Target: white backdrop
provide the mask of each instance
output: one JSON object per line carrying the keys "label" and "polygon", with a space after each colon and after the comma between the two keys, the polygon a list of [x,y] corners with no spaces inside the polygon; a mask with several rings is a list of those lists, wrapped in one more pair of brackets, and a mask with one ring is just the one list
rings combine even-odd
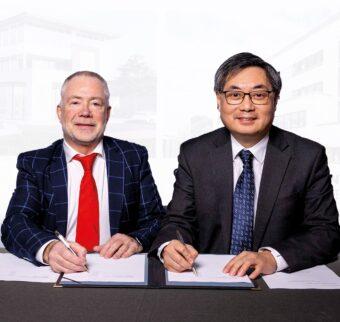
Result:
{"label": "white backdrop", "polygon": [[283,128],[318,141],[326,146],[338,205],[340,200],[340,2],[328,0],[310,1],[249,1],[235,2],[210,0],[202,2],[194,1],[70,1],[60,0],[55,2],[6,0],[1,2],[0,23],[0,166],[2,170],[0,185],[0,223],[4,218],[8,202],[15,186],[16,172],[15,164],[18,153],[46,146],[61,136],[60,126],[55,115],[55,107],[58,102],[60,85],[67,76],[77,70],[91,70],[101,73],[109,82],[113,112],[106,134],[146,145],[149,151],[152,170],[164,204],[168,203],[171,197],[179,144],[185,140],[221,126],[217,111],[213,90],[213,77],[218,66],[231,55],[243,51],[249,51],[267,60],[280,70],[283,80],[283,88],[275,123]]}

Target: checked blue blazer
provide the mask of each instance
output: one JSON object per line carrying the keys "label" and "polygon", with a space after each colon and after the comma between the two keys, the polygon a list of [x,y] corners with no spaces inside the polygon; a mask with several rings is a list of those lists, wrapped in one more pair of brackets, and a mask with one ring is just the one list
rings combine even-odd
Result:
{"label": "checked blue blazer", "polygon": [[[17,164],[18,172],[16,188],[9,204],[5,219],[1,228],[2,235],[1,239],[7,250],[19,257],[30,261],[37,265],[41,264],[35,260],[36,253],[43,244],[50,240],[55,238],[54,231],[58,230],[61,234],[66,235],[68,206],[67,193],[67,168],[63,145],[63,140],[59,140],[46,148],[19,154]],[[106,161],[108,180],[110,229],[111,235],[119,232],[138,238],[142,245],[144,251],[148,250],[159,229],[159,222],[164,213],[162,203],[152,176],[148,160],[148,154],[146,148],[140,145],[104,136],[103,141]]]}

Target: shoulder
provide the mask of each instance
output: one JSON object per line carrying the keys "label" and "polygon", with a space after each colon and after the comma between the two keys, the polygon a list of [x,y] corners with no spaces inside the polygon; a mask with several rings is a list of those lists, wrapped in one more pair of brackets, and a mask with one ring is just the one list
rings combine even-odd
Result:
{"label": "shoulder", "polygon": [[51,159],[55,156],[56,151],[59,150],[62,146],[63,140],[61,139],[54,142],[49,146],[44,148],[28,151],[19,154],[18,159],[18,165],[27,166],[32,167],[30,168],[38,167],[42,167],[44,163],[45,164],[49,163]]}
{"label": "shoulder", "polygon": [[289,146],[292,150],[293,153],[318,154],[322,152],[320,151],[325,151],[325,147],[319,143],[310,139],[301,136],[291,132],[273,126],[272,133],[279,136],[283,137],[285,141]]}
{"label": "shoulder", "polygon": [[223,127],[210,132],[209,132],[197,137],[190,139],[186,141],[181,144],[181,152],[193,152],[197,151],[197,152],[201,153],[208,149],[211,149],[212,146],[216,144],[216,142],[225,141],[229,134],[228,130],[224,127]]}
{"label": "shoulder", "polygon": [[135,143],[124,140],[114,138],[106,136],[103,138],[104,148],[105,149],[110,153],[116,153],[121,154],[124,158],[129,160],[132,159],[132,160],[137,158],[139,159],[144,156],[148,154],[146,147],[143,146]]}

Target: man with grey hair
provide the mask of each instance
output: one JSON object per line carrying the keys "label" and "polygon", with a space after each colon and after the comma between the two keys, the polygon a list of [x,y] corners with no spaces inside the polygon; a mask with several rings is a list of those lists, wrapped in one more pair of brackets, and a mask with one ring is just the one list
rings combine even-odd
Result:
{"label": "man with grey hair", "polygon": [[[249,53],[239,53],[227,59],[218,69],[215,76],[215,90],[219,114],[224,127],[181,144],[178,168],[175,172],[176,179],[172,201],[169,205],[158,235],[151,249],[151,253],[159,256],[168,270],[180,272],[191,268],[198,253],[215,253],[236,255],[224,267],[224,273],[241,276],[251,269],[250,278],[255,278],[260,274],[269,274],[282,270],[291,272],[331,261],[340,250],[340,236],[337,211],[324,147],[317,143],[278,128],[272,125],[281,87],[281,77],[274,67],[259,57]],[[178,231],[182,235],[184,243],[178,239]]]}
{"label": "man with grey hair", "polygon": [[[86,252],[97,252],[105,258],[118,258],[127,257],[139,252],[148,250],[159,228],[159,220],[163,213],[162,204],[150,170],[146,148],[136,144],[104,136],[105,128],[110,116],[109,93],[106,81],[97,73],[86,71],[80,71],[69,76],[62,85],[60,103],[57,107],[57,114],[62,127],[64,139],[55,142],[49,147],[20,154],[17,163],[18,172],[17,185],[9,205],[2,227],[2,241],[8,251],[37,265],[48,264],[54,271],[68,273],[86,270]],[[69,251],[55,236],[55,230],[67,238],[75,254]]]}

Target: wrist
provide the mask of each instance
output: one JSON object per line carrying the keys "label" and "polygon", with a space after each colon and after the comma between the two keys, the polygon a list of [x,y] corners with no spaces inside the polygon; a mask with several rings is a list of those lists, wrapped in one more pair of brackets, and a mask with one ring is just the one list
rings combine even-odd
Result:
{"label": "wrist", "polygon": [[143,250],[143,246],[140,240],[136,237],[134,237],[134,238],[138,245],[138,252],[141,252]]}
{"label": "wrist", "polygon": [[55,244],[59,242],[58,240],[54,240],[50,242],[45,249],[43,253],[43,261],[47,264],[49,264],[49,258],[50,252],[54,246]]}
{"label": "wrist", "polygon": [[274,273],[277,269],[277,262],[275,258],[275,257],[271,251],[267,249],[262,249],[264,250],[260,250],[261,253],[265,255],[270,265],[274,270]]}

